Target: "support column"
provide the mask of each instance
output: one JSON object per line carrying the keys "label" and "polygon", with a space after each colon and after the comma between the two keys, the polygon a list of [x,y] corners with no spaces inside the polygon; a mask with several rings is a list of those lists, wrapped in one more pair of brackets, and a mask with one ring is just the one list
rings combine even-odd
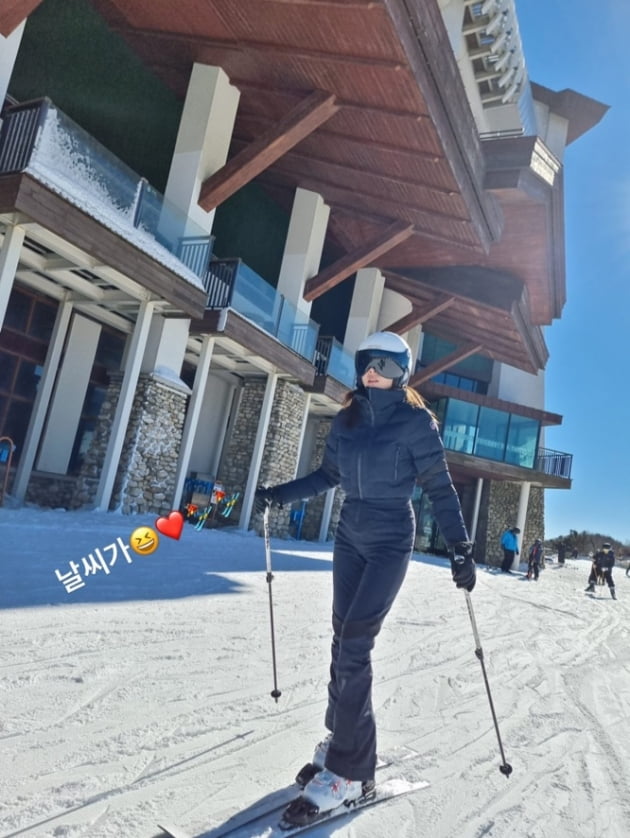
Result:
{"label": "support column", "polygon": [[57,474],[66,474],[77,431],[101,332],[101,325],[75,312],[66,344],[63,361],[57,381],[47,420],[37,464],[37,470]]}
{"label": "support column", "polygon": [[9,84],[13,71],[16,58],[20,45],[26,21],[25,20],[15,28],[11,34],[6,37],[0,35],[0,109],[4,102],[8,89]]}
{"label": "support column", "polygon": [[181,444],[172,503],[172,509],[178,509],[181,503],[181,499],[191,454],[205,395],[207,381],[215,340],[213,336],[205,335],[203,339],[201,352],[193,384],[193,388],[186,416]]}
{"label": "support column", "polygon": [[303,299],[305,281],[318,273],[323,249],[330,210],[319,194],[298,187],[295,193],[293,205],[277,287],[277,291],[282,294],[300,312],[308,319],[312,303]]}
{"label": "support column", "polygon": [[213,225],[214,211],[206,212],[197,204],[202,183],[224,165],[227,159],[240,96],[240,92],[230,84],[229,78],[221,68],[195,63],[192,69],[164,197],[209,234]]}
{"label": "support column", "polygon": [[379,313],[377,323],[377,330],[385,330],[391,324],[410,313],[413,307],[410,301],[401,294],[390,289],[384,289]]}
{"label": "support column", "polygon": [[108,509],[131,409],[155,306],[155,301],[144,301],[140,305],[135,327],[131,337],[127,359],[121,387],[120,396],[115,412],[95,501],[95,508],[104,511]]}
{"label": "support column", "polygon": [[50,400],[53,388],[55,382],[73,308],[72,303],[66,300],[61,302],[58,308],[50,344],[33,407],[23,448],[15,476],[13,495],[20,501],[24,500],[26,493]]}
{"label": "support column", "polygon": [[[524,549],[525,528],[527,517],[527,513],[531,483],[529,481],[521,483],[520,490],[516,525],[520,530],[519,543],[519,547],[522,553]],[[520,562],[521,556],[516,556],[511,569],[517,569]]]}
{"label": "support column", "polygon": [[267,378],[254,445],[251,463],[244,492],[239,524],[240,529],[247,530],[252,513],[254,498],[264,451],[264,446],[269,426],[274,397],[279,376],[275,373],[270,373]]}
{"label": "support column", "polygon": [[349,353],[354,354],[363,339],[377,330],[377,325],[384,288],[384,277],[377,268],[363,268],[357,271],[351,305],[344,338],[344,346]]}
{"label": "support column", "polygon": [[25,233],[24,228],[15,225],[6,227],[0,253],[0,331],[3,325],[10,295],[12,290]]}
{"label": "support column", "polygon": [[469,535],[471,542],[475,542],[477,531],[483,486],[484,482],[483,478],[479,477],[476,481],[475,493],[471,529]]}

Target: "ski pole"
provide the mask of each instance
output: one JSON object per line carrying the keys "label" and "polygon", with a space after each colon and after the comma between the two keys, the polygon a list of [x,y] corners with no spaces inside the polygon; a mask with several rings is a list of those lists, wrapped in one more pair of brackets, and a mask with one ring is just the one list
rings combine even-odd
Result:
{"label": "ski pole", "polygon": [[267,573],[266,578],[268,585],[271,635],[271,642],[273,673],[274,687],[270,695],[275,699],[276,704],[282,692],[278,689],[277,682],[275,639],[273,610],[272,589],[272,583],[273,577],[271,563],[271,551],[269,527],[269,505],[267,504],[264,511],[263,518],[263,525]]}
{"label": "ski pole", "polygon": [[483,652],[480,641],[470,595],[469,591],[464,591],[476,646],[475,653],[480,662],[491,712],[497,737],[499,747],[502,760],[502,764],[498,769],[508,778],[512,772],[512,766],[506,762],[505,756],[494,707],[489,684],[485,667]]}

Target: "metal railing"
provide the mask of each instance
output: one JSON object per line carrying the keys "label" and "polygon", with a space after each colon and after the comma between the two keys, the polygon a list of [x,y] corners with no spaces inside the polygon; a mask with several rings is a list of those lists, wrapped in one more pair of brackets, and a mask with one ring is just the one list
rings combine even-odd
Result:
{"label": "metal railing", "polygon": [[328,375],[352,389],[355,385],[355,371],[354,358],[333,336],[320,336],[317,342],[314,361],[317,372],[319,376]]}
{"label": "metal railing", "polygon": [[555,476],[569,479],[571,475],[572,463],[573,455],[544,448],[539,448],[536,455],[535,470],[539,471],[551,476]]}
{"label": "metal railing", "polygon": [[197,277],[204,278],[212,253],[213,237],[95,139],[55,106],[50,100],[46,98],[10,107],[4,112],[0,132],[0,175],[25,171],[53,188],[66,199],[157,259],[166,251],[175,259],[165,261],[176,271],[180,262]]}
{"label": "metal railing", "polygon": [[212,309],[232,308],[310,362],[314,360],[319,329],[319,325],[298,309],[239,258],[211,260],[203,279],[204,287],[208,294],[207,308]]}

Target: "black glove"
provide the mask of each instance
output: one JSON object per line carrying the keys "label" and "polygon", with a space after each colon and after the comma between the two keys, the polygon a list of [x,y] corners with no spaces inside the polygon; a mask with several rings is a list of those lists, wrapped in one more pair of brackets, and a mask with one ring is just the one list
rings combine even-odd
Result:
{"label": "black glove", "polygon": [[476,567],[473,557],[473,545],[469,542],[461,542],[452,546],[450,560],[453,580],[458,588],[465,588],[469,593],[474,589],[476,581]]}
{"label": "black glove", "polygon": [[276,487],[266,487],[262,486],[256,489],[254,500],[254,508],[256,513],[264,513],[266,508],[279,503]]}

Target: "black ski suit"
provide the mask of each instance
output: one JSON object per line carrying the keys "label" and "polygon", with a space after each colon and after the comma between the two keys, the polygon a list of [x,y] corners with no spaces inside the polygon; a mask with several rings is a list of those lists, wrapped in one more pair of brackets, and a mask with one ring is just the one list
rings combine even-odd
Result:
{"label": "black ski suit", "polygon": [[449,545],[468,540],[459,501],[450,477],[437,427],[429,411],[407,404],[403,389],[361,389],[355,392],[351,406],[340,411],[333,421],[320,468],[305,477],[274,487],[276,501],[285,503],[316,495],[340,484],[346,495],[342,507],[333,550],[333,633],[328,700],[325,723],[332,735],[325,766],[340,776],[354,780],[372,780],[376,765],[376,731],[371,698],[372,679],[371,652],[376,638],[402,584],[413,549],[416,521],[410,501],[416,478],[430,498],[441,533]]}

